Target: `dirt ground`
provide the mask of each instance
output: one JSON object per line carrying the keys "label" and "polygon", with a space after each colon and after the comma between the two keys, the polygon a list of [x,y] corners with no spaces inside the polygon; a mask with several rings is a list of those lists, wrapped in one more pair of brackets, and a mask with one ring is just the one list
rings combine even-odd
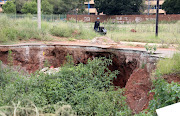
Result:
{"label": "dirt ground", "polygon": [[[97,37],[91,40],[75,40],[77,39],[69,40],[68,38],[52,36],[53,40],[51,41],[40,41],[35,39],[31,39],[27,41],[21,41],[15,44],[21,44],[34,43],[39,44],[37,43],[46,44],[63,44],[80,45],[108,45],[112,47],[113,48],[145,48],[143,47],[147,44],[146,43],[138,42],[127,42],[123,41],[119,42],[118,43],[113,41],[112,39],[105,36],[99,37]],[[176,45],[169,45],[168,48],[162,48],[164,47],[160,44],[153,43],[149,43],[149,45],[157,45],[158,49],[167,50],[174,50],[176,49]]]}

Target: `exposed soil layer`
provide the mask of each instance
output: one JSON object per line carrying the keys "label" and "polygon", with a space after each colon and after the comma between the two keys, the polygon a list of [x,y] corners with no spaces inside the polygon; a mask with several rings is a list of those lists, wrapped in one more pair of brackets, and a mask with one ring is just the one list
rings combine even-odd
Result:
{"label": "exposed soil layer", "polygon": [[176,73],[172,74],[164,75],[163,78],[169,83],[171,83],[173,81],[174,82],[178,82],[180,85],[180,73],[178,73],[174,74]]}
{"label": "exposed soil layer", "polygon": [[125,87],[126,89],[126,90],[125,94],[127,98],[127,102],[132,110],[133,110],[133,113],[138,113],[143,110],[147,108],[149,100],[153,97],[152,96],[150,93],[150,95],[148,94],[151,89],[151,85],[152,85],[149,75],[149,74],[146,70],[142,69],[137,69],[130,77]]}

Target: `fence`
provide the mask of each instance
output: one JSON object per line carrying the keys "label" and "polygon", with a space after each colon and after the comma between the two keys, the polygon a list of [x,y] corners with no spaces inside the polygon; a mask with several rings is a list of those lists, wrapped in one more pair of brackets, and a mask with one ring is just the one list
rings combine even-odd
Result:
{"label": "fence", "polygon": [[[9,18],[15,19],[30,18],[34,20],[37,20],[37,14],[6,14],[0,13],[0,17],[3,16],[7,16]],[[66,20],[66,15],[58,14],[60,15],[51,14],[53,15],[46,15],[42,14],[41,17],[43,21],[48,21],[53,22],[62,20]]]}
{"label": "fence", "polygon": [[[123,24],[128,23],[126,24],[133,23],[137,23],[145,21],[155,21],[156,19],[156,15],[67,15],[67,20],[71,20],[73,19],[78,21],[89,22],[95,22],[98,16],[99,18],[100,16],[100,21],[102,22],[111,21],[113,23],[118,23]],[[175,21],[180,20],[180,15],[178,14],[174,14],[172,15],[159,15],[159,21]]]}

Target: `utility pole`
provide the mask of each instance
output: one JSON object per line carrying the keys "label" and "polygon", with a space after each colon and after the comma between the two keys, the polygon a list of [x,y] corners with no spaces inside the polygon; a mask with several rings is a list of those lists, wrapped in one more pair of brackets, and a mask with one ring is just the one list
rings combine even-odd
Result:
{"label": "utility pole", "polygon": [[157,0],[156,13],[156,37],[158,37],[158,22],[159,10],[159,0]]}
{"label": "utility pole", "polygon": [[88,1],[88,16],[90,14],[89,11],[90,7],[89,0]]}
{"label": "utility pole", "polygon": [[148,0],[148,14],[149,16],[150,8],[150,0]]}
{"label": "utility pole", "polygon": [[41,0],[37,0],[37,8],[38,12],[37,10],[38,15],[37,13],[38,17],[37,15],[38,19],[38,29],[41,29]]}

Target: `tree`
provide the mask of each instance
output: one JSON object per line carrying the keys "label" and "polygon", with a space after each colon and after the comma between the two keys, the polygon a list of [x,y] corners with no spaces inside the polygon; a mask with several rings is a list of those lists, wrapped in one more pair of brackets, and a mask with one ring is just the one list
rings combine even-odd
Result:
{"label": "tree", "polygon": [[21,13],[21,10],[26,1],[24,0],[17,0],[15,1],[16,7],[16,11],[17,13]]}
{"label": "tree", "polygon": [[21,10],[22,13],[26,14],[30,13],[31,14],[37,14],[37,3],[35,2],[26,2],[23,6]]}
{"label": "tree", "polygon": [[180,14],[180,0],[165,0],[165,1],[162,6],[162,9],[166,11],[167,14]]}
{"label": "tree", "polygon": [[7,1],[2,7],[4,13],[16,13],[16,4],[15,6],[14,1]]}
{"label": "tree", "polygon": [[52,3],[53,7],[53,13],[56,14],[66,14],[71,12],[77,9],[79,9],[77,10],[83,12],[85,10],[84,1],[87,1],[85,0],[48,0],[51,5]]}
{"label": "tree", "polygon": [[111,15],[125,15],[136,14],[140,14],[141,12],[141,8],[143,8],[143,0],[95,0],[95,6],[98,12],[99,13],[103,12],[104,14]]}
{"label": "tree", "polygon": [[41,7],[42,5],[41,9],[42,7],[42,13],[45,14],[52,14],[53,12],[53,5],[50,4],[47,0],[43,0],[42,3]]}

